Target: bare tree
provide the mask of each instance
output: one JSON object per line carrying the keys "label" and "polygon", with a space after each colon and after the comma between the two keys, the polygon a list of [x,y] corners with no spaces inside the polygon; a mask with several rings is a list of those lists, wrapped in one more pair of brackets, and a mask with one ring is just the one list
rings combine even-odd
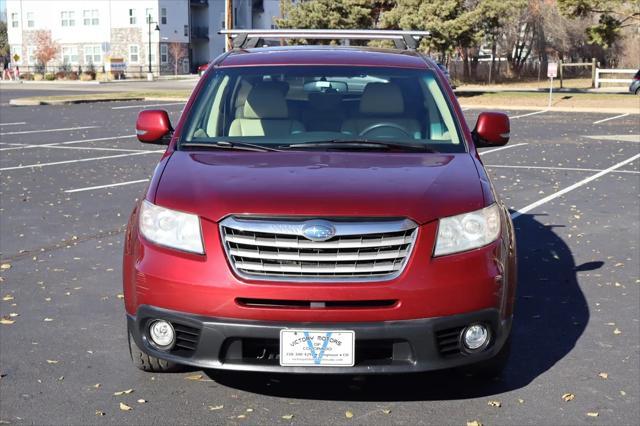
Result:
{"label": "bare tree", "polygon": [[179,42],[170,42],[168,50],[174,64],[174,75],[178,75],[178,65],[182,59],[186,56],[186,50],[184,44]]}
{"label": "bare tree", "polygon": [[50,31],[40,30],[35,32],[34,37],[35,42],[36,46],[35,56],[38,61],[46,70],[46,66],[49,61],[56,57],[60,50],[59,44],[53,40],[52,40]]}

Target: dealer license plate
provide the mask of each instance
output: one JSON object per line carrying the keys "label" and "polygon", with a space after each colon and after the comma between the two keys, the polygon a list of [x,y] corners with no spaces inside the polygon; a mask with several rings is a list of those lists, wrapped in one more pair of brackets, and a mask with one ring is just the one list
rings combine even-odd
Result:
{"label": "dealer license plate", "polygon": [[280,366],[339,366],[350,367],[354,365],[354,349],[355,335],[354,331],[344,330],[316,330],[282,329],[280,333]]}

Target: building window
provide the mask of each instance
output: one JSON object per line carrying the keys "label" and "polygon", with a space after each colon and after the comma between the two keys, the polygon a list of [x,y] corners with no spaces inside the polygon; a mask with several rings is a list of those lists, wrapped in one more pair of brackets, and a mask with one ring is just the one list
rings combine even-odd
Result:
{"label": "building window", "polygon": [[37,63],[37,59],[35,55],[36,51],[36,46],[28,46],[27,49],[27,60],[29,65],[34,65]]}
{"label": "building window", "polygon": [[233,21],[234,19],[233,26],[235,28],[237,28],[238,24],[238,12],[237,7],[234,8]]}
{"label": "building window", "polygon": [[78,62],[78,58],[77,47],[73,46],[69,46],[67,47],[63,47],[62,50],[62,55],[63,63],[66,64],[77,64]]}
{"label": "building window", "polygon": [[188,35],[189,28],[188,25],[184,25],[184,36],[187,37]]}
{"label": "building window", "polygon": [[129,45],[129,62],[134,64],[139,63],[139,46],[137,45]]}
{"label": "building window", "polygon": [[61,25],[64,27],[68,27],[75,26],[75,12],[73,11],[65,11],[61,12]]}
{"label": "building window", "polygon": [[102,62],[102,49],[100,45],[85,45],[84,48],[84,60],[85,64],[98,64]]}
{"label": "building window", "polygon": [[98,26],[99,24],[99,11],[96,9],[92,10],[84,10],[83,13],[83,24],[86,26]]}
{"label": "building window", "polygon": [[152,8],[148,8],[146,9],[145,10],[145,22],[148,24],[153,21],[153,10]]}
{"label": "building window", "polygon": [[137,22],[136,17],[135,9],[129,9],[129,21],[130,25],[136,25]]}
{"label": "building window", "polygon": [[161,24],[167,24],[167,9],[165,8],[161,8]]}
{"label": "building window", "polygon": [[35,25],[34,17],[34,13],[32,12],[28,12],[26,13],[27,21],[27,27],[29,28],[33,28]]}
{"label": "building window", "polygon": [[161,63],[164,64],[168,63],[168,48],[166,44],[161,44],[160,47],[160,53]]}
{"label": "building window", "polygon": [[19,26],[19,22],[18,13],[11,13],[11,18],[12,26],[13,28],[17,28]]}

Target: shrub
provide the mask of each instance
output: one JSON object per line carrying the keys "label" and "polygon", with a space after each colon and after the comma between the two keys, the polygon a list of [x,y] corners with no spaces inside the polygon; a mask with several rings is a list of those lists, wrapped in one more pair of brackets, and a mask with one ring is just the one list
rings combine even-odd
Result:
{"label": "shrub", "polygon": [[[58,71],[54,74],[55,78],[55,79],[60,80],[64,79],[66,75],[66,72],[64,71]],[[51,73],[46,73],[49,74]],[[45,77],[46,79],[46,74]]]}
{"label": "shrub", "polygon": [[48,81],[52,81],[56,79],[56,74],[52,73],[47,73],[44,75],[44,79]]}
{"label": "shrub", "polygon": [[109,74],[105,72],[100,72],[96,73],[96,80],[101,81],[108,81],[109,79]]}
{"label": "shrub", "polygon": [[25,73],[21,73],[20,75],[20,79],[24,80],[28,80],[29,81],[34,80],[34,74],[30,73],[31,72],[27,72]]}
{"label": "shrub", "polygon": [[76,72],[67,72],[65,76],[65,80],[78,80],[78,73]]}
{"label": "shrub", "polygon": [[35,81],[39,81],[43,80],[44,76],[42,73],[35,73],[33,76],[33,80]]}

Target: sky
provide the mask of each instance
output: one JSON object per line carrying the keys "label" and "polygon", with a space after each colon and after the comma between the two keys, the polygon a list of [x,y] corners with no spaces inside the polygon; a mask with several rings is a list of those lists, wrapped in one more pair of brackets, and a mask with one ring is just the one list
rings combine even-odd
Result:
{"label": "sky", "polygon": [[0,20],[5,20],[6,22],[6,1],[4,0],[0,0]]}

